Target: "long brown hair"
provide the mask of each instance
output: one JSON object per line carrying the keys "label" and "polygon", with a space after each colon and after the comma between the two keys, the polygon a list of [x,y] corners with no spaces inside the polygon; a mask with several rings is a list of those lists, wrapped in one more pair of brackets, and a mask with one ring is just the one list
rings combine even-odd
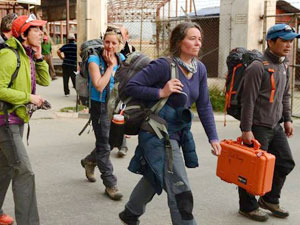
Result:
{"label": "long brown hair", "polygon": [[172,30],[171,35],[169,42],[169,55],[172,56],[180,56],[181,51],[180,48],[180,44],[182,40],[186,37],[187,33],[187,31],[191,28],[197,28],[200,32],[202,36],[203,31],[201,27],[197,24],[193,22],[184,22],[179,24]]}

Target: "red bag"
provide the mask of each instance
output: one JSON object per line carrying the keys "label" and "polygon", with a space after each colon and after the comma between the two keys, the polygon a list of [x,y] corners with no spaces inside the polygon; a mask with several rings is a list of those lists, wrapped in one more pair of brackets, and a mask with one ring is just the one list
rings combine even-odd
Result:
{"label": "red bag", "polygon": [[233,183],[246,190],[250,193],[254,195],[258,195],[262,196],[271,190],[275,163],[275,156],[265,151],[260,149],[260,143],[256,140],[253,141],[255,147],[248,147],[242,144],[242,139],[238,137],[237,141],[229,140],[225,140],[221,141],[221,145],[222,149],[221,154],[218,158],[217,169],[216,174],[223,180],[230,183]]}

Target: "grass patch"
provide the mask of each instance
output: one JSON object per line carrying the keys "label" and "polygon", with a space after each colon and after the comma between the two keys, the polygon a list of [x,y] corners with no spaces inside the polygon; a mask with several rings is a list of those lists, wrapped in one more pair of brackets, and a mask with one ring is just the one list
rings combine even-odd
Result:
{"label": "grass patch", "polygon": [[[76,112],[76,107],[65,107],[61,109],[60,108],[60,112]],[[87,109],[87,107],[82,105],[78,105],[78,111],[82,111],[86,109]]]}

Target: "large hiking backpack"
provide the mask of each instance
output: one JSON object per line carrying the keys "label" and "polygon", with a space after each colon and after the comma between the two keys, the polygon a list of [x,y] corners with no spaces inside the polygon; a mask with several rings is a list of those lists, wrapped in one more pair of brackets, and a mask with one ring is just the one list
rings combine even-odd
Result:
{"label": "large hiking backpack", "polygon": [[228,56],[226,61],[228,69],[228,74],[226,79],[225,88],[226,93],[225,98],[225,112],[230,115],[239,120],[241,116],[241,98],[243,90],[244,77],[244,73],[246,69],[253,61],[257,60],[263,63],[266,74],[270,76],[271,80],[271,84],[272,90],[270,94],[270,101],[272,104],[275,93],[275,89],[274,70],[268,66],[270,64],[266,61],[264,61],[262,53],[257,50],[249,50],[239,47],[241,48],[236,48],[232,50]]}
{"label": "large hiking backpack", "polygon": [[[138,72],[144,68],[149,64],[151,60],[145,55],[139,52],[134,52],[129,54],[127,58],[115,75],[115,83],[108,102],[108,113],[110,120],[114,114],[119,114],[122,110],[125,120],[125,134],[130,135],[138,135],[141,125],[150,114],[155,113],[161,109],[166,102],[167,98],[162,99],[153,106],[151,108],[147,107],[143,101],[129,96],[125,92],[125,88],[129,80],[135,76]],[[176,67],[175,63],[170,58],[166,58],[170,63],[170,67],[171,79],[177,77]]]}
{"label": "large hiking backpack", "polygon": [[89,97],[90,92],[88,86],[88,59],[90,55],[100,55],[102,50],[103,50],[103,40],[99,38],[100,39],[95,39],[86,41],[81,45],[80,50],[80,56],[82,60],[80,64],[80,73],[76,73],[76,85],[75,85],[77,93],[79,97],[79,100],[85,105],[89,104],[88,103]]}
{"label": "large hiking backpack", "polygon": [[[11,77],[10,83],[8,84],[8,88],[10,88],[12,86],[13,82],[16,78],[18,74],[20,67],[20,58],[19,54],[16,49],[13,48],[7,45],[1,36],[0,34],[0,50],[7,48],[14,52],[16,56],[17,60],[17,65],[15,70]],[[3,111],[5,114],[6,123],[8,126],[8,110],[10,106],[10,104],[6,102],[2,101],[0,101],[0,111]]]}

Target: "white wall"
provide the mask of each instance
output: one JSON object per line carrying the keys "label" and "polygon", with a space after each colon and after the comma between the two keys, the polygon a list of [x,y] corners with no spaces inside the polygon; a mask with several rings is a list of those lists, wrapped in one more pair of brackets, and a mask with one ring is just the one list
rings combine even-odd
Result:
{"label": "white wall", "polygon": [[[263,21],[262,17],[264,14],[264,0],[221,0],[220,5],[220,24],[219,47],[219,63],[218,67],[219,71],[219,77],[225,77],[227,71],[226,62],[226,58],[231,49],[238,47],[244,47],[248,49],[255,49],[262,50],[263,30]],[[267,11],[268,15],[275,15],[276,7],[276,0],[268,0],[268,6]],[[267,19],[267,28],[271,26],[275,23],[275,19],[276,18],[272,17]]]}
{"label": "white wall", "polygon": [[77,24],[78,22],[77,28],[78,34],[77,38],[78,48],[78,54],[79,52],[79,48],[82,42],[86,40],[93,39],[100,37],[101,33],[105,32],[107,25],[107,0],[77,0]]}

